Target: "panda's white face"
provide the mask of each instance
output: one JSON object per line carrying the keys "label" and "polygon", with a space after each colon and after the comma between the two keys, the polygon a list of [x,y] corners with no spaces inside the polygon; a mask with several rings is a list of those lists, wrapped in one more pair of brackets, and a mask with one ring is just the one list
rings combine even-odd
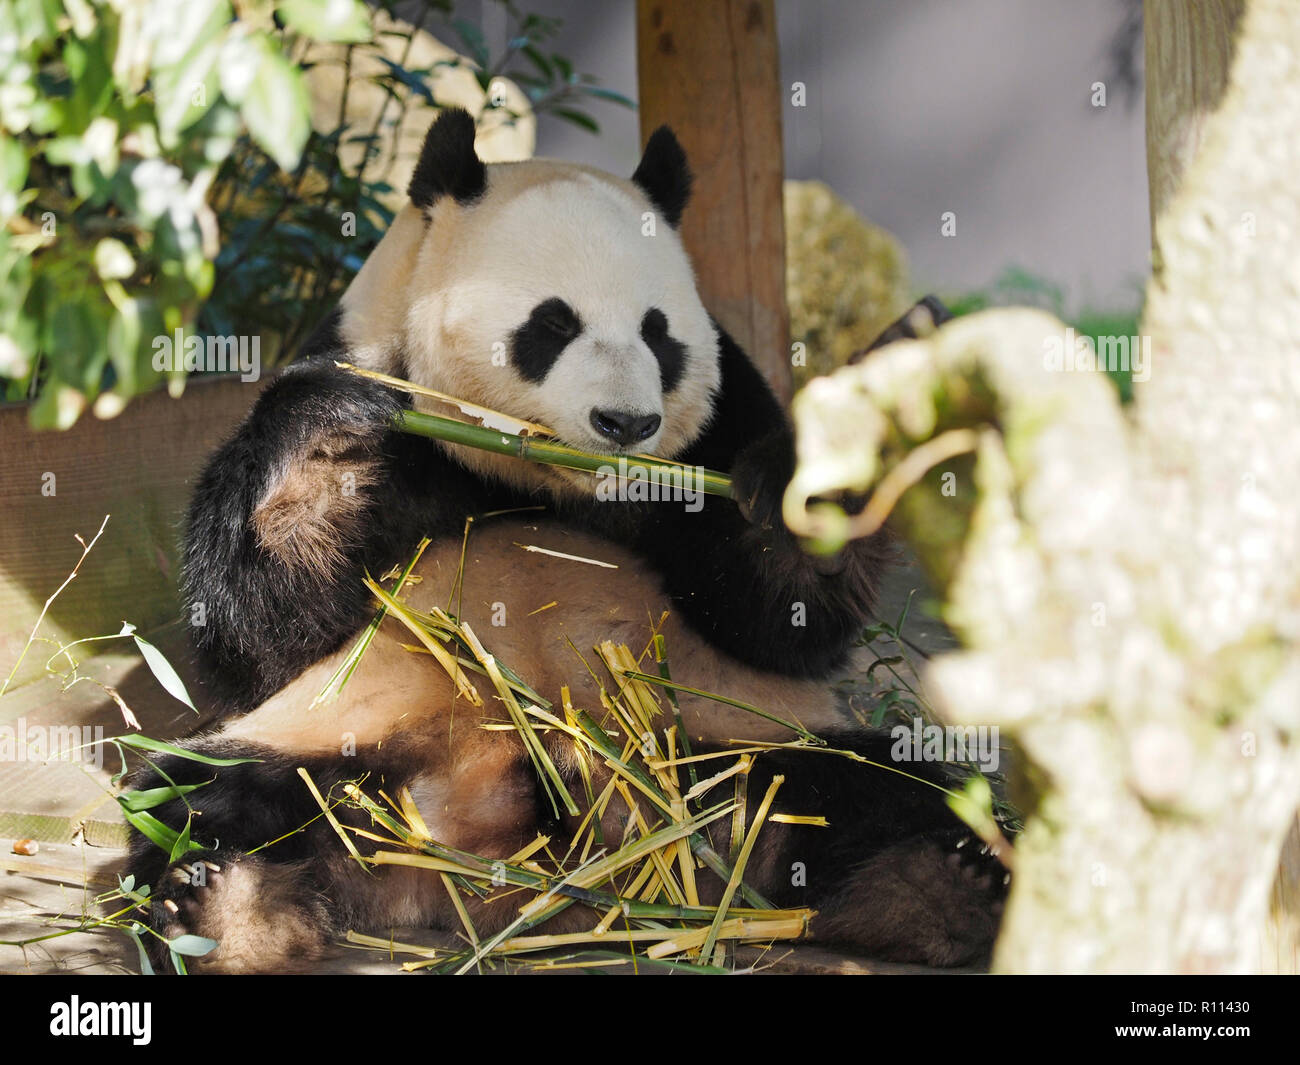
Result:
{"label": "panda's white face", "polygon": [[[697,294],[693,273],[678,235],[634,184],[575,165],[538,160],[489,167],[486,194],[467,206],[447,197],[435,204],[409,280],[403,358],[412,381],[548,426],[572,446],[596,452],[677,455],[704,430],[719,381],[717,334]],[[496,472],[554,481],[548,470],[507,460],[491,463]],[[482,467],[491,457],[460,453]]]}

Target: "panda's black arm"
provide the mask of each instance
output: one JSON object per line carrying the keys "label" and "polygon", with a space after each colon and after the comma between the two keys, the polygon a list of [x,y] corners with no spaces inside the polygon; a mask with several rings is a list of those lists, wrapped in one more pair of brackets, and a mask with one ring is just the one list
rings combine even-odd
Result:
{"label": "panda's black arm", "polygon": [[731,471],[740,506],[729,500],[705,495],[702,509],[693,512],[681,504],[663,501],[647,505],[635,534],[636,543],[662,573],[670,599],[692,625],[715,644],[755,667],[805,675],[822,675],[839,664],[870,618],[879,582],[890,553],[885,535],[854,542],[832,560],[810,556],[780,521],[781,498],[794,470],[794,434],[781,406],[753,363],[726,333],[719,328],[722,378],[716,414],[702,438],[680,458],[684,463]]}
{"label": "panda's black arm", "polygon": [[374,611],[362,580],[365,570],[377,577],[408,553],[420,537],[458,532],[463,519],[438,509],[435,490],[473,505],[476,488],[432,443],[394,431],[390,419],[403,404],[396,393],[319,360],[293,365],[265,390],[237,432],[212,456],[193,495],[184,547],[182,585],[207,696],[223,712],[250,710],[316,660],[338,648]]}

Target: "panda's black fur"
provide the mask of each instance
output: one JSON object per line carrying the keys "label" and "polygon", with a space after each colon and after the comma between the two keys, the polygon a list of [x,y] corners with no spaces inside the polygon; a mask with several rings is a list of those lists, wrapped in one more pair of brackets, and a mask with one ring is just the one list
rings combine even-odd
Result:
{"label": "panda's black fur", "polygon": [[[318,955],[341,932],[422,921],[458,926],[433,874],[389,868],[369,877],[349,858],[297,773],[304,767],[323,793],[362,778],[394,795],[403,786],[474,797],[446,813],[480,854],[504,857],[553,824],[517,737],[480,731],[473,713],[462,708],[448,723],[433,712],[382,725],[381,742],[360,742],[355,756],[330,754],[327,740],[302,745],[256,731],[278,693],[346,644],[375,613],[362,579],[407,560],[420,537],[459,547],[466,517],[546,504],[535,533],[619,546],[660,587],[670,609],[724,666],[777,686],[832,679],[867,621],[890,549],[883,535],[853,544],[832,560],[807,555],[780,521],[781,498],[794,466],[792,431],[782,409],[750,360],[715,322],[719,375],[710,421],[675,460],[733,473],[736,502],[709,496],[697,513],[670,504],[604,501],[485,476],[436,443],[393,430],[392,416],[407,402],[399,393],[335,367],[333,359],[350,357],[347,310],[333,314],[309,341],[303,358],[264,390],[245,422],[213,456],[194,493],[184,552],[184,576],[205,693],[231,723],[185,744],[212,757],[259,759],[221,768],[165,755],[134,779],[137,788],[213,781],[187,795],[195,837],[215,848],[172,865],[142,837],[132,843],[132,871],[155,889],[149,918],[159,934],[206,933],[222,942],[206,965],[232,971],[280,968]],[[908,765],[926,783],[827,754],[775,751],[758,758],[749,789],[759,795],[774,774],[783,774],[782,809],[827,816],[829,829],[775,823],[765,827],[746,878],[779,905],[809,905],[819,910],[812,932],[885,958],[951,966],[985,959],[996,931],[1004,875],[948,810],[936,785],[948,782],[941,767]],[[473,152],[473,122],[462,112],[445,112],[431,129],[410,187],[411,202],[428,213],[446,199],[470,209],[492,196],[487,170]],[[676,227],[689,195],[690,174],[679,143],[665,128],[653,134],[632,181],[665,221]],[[651,307],[640,319],[641,339],[658,362],[664,396],[674,392],[687,352],[661,311]],[[829,740],[887,765],[888,739],[846,727]],[[177,829],[186,822],[187,804],[178,798],[153,813]],[[501,907],[474,909],[476,926],[487,932],[504,923]],[[327,488],[339,468],[353,475],[355,491],[339,498]],[[576,782],[571,756],[556,748],[556,762]],[[339,819],[366,828],[356,811],[338,806]],[[387,368],[403,373],[408,357],[398,348]],[[726,734],[702,737],[701,750],[719,749]],[[725,853],[727,828],[716,824],[714,846]],[[801,604],[805,624],[790,624],[792,604]],[[546,376],[545,360],[533,352],[532,372]]]}

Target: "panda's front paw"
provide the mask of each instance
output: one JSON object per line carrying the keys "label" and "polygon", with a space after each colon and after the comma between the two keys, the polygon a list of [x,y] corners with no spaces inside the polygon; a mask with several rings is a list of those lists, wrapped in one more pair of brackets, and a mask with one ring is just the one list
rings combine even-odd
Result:
{"label": "panda's front paw", "polygon": [[794,465],[793,439],[788,430],[783,428],[769,434],[743,449],[737,457],[731,472],[733,499],[746,521],[764,531],[786,532],[782,514],[783,495],[793,475]]}
{"label": "panda's front paw", "polygon": [[255,496],[249,522],[259,547],[288,567],[327,573],[343,560],[343,548],[361,535],[372,497],[372,489],[385,479],[386,442],[393,429],[393,418],[402,405],[397,395],[380,385],[329,365],[290,370],[263,398],[255,415],[267,456],[279,456],[263,463],[262,483]]}
{"label": "panda's front paw", "polygon": [[289,456],[301,456],[324,448],[335,452],[348,445],[374,447],[392,428],[393,417],[405,405],[401,394],[379,383],[337,366],[327,360],[292,365],[260,398],[251,419],[270,450]]}

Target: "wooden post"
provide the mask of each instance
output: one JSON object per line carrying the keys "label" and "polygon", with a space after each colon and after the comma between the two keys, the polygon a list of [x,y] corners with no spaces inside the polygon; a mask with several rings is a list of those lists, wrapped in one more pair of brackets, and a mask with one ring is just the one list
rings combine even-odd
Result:
{"label": "wooden post", "polygon": [[695,177],[694,195],[683,219],[683,238],[694,263],[704,304],[758,365],[784,403],[792,393],[788,313],[785,294],[781,104],[774,0],[637,0],[638,75],[642,140],[663,123],[671,125],[687,152]]}
{"label": "wooden post", "polygon": [[1235,32],[1243,10],[1243,0],[1144,0],[1144,31],[1146,94],[1146,140],[1153,247],[1157,247],[1155,226],[1159,216],[1180,183],[1186,167],[1199,148],[1206,119],[1216,110],[1226,87],[1232,58]]}

